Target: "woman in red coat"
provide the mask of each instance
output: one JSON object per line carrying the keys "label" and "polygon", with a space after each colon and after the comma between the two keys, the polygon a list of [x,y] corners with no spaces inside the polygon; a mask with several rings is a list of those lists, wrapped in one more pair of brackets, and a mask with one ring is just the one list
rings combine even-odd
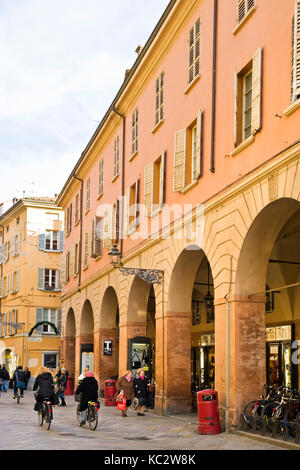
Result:
{"label": "woman in red coat", "polygon": [[132,377],[133,375],[131,370],[128,370],[125,374],[125,375],[120,378],[117,383],[117,391],[118,393],[123,392],[127,401],[126,402],[126,410],[122,410],[121,413],[122,416],[125,417],[127,416],[127,410],[130,405],[133,398],[133,381]]}

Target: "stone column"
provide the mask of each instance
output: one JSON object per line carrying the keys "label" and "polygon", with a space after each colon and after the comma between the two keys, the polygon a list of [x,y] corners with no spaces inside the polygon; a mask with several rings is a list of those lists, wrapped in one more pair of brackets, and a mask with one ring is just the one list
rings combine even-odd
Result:
{"label": "stone column", "polygon": [[181,312],[166,312],[163,316],[162,313],[156,314],[156,372],[155,411],[161,414],[174,414],[190,412],[191,408],[191,313]]}
{"label": "stone column", "polygon": [[[95,332],[94,339],[94,344],[95,372],[95,376],[97,373],[97,380],[99,380],[99,388],[103,388],[103,381],[110,379],[110,377],[118,374],[118,367],[117,369],[118,361],[118,345],[116,345],[116,329],[104,329],[102,328]],[[104,356],[103,351],[103,346],[104,340],[112,340],[112,356]]]}
{"label": "stone column", "polygon": [[[265,318],[265,296],[230,296],[229,301],[230,323],[230,348],[229,365],[230,371],[229,392],[230,402],[229,409],[230,425],[236,428],[239,424],[240,413],[248,402],[260,396],[263,391],[263,387],[266,381],[266,341]],[[227,340],[227,324],[226,320],[227,306],[225,299],[217,299],[215,303],[215,378],[216,376],[215,387],[218,392],[221,418],[223,423],[225,419],[226,400]]]}
{"label": "stone column", "polygon": [[[78,376],[80,375],[81,371],[80,369],[81,365],[81,344],[93,344],[94,342],[94,335],[92,334],[82,334],[76,336],[75,345],[75,383],[77,383]],[[95,345],[94,347],[94,368],[95,366]]]}
{"label": "stone column", "polygon": [[76,375],[75,374],[75,337],[64,337],[62,341],[62,350],[64,362],[64,366],[70,374]]}

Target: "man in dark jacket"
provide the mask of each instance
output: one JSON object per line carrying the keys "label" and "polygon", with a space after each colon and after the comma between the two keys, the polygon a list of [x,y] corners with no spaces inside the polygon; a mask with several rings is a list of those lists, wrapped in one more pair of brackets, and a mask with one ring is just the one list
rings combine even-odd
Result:
{"label": "man in dark jacket", "polygon": [[47,368],[44,367],[39,370],[33,386],[33,391],[38,390],[34,395],[36,400],[36,403],[34,409],[36,411],[41,411],[41,404],[45,398],[49,398],[53,404],[55,396],[53,378],[50,372]]}
{"label": "man in dark jacket", "polygon": [[14,396],[13,398],[15,399],[19,388],[20,391],[20,395],[22,399],[24,395],[25,384],[26,376],[25,377],[25,372],[22,368],[22,366],[18,366],[13,375],[13,378],[12,378],[14,386]]}
{"label": "man in dark jacket", "polygon": [[9,379],[10,381],[10,376],[8,371],[6,370],[5,365],[3,365],[1,370],[1,374],[2,378],[4,381],[4,386],[3,384],[4,390],[4,392],[7,393],[8,385]]}
{"label": "man in dark jacket", "polygon": [[78,386],[75,392],[76,396],[77,394],[82,393],[81,399],[80,401],[79,410],[82,414],[82,420],[81,424],[85,424],[87,415],[88,401],[98,402],[98,384],[97,380],[93,376],[93,372],[86,372],[85,377]]}
{"label": "man in dark jacket", "polygon": [[63,368],[62,367],[60,376],[57,375],[58,379],[58,396],[61,400],[61,404],[58,406],[66,406],[64,392],[67,384],[67,380],[68,376],[67,372],[65,368]]}

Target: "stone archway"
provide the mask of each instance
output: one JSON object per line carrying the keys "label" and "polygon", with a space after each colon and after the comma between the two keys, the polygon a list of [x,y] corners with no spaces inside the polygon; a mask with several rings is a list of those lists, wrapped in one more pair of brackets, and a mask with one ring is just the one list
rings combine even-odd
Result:
{"label": "stone archway", "polygon": [[[290,198],[281,198],[265,206],[256,216],[249,228],[244,239],[239,255],[231,295],[227,298],[228,302],[227,306],[230,318],[230,383],[229,395],[230,397],[229,412],[230,421],[235,427],[239,422],[240,413],[247,402],[254,399],[260,395],[266,382],[266,290],[268,268],[271,254],[280,233],[288,222],[300,208],[299,202]],[[226,399],[226,355],[226,315],[224,309],[227,305],[223,303],[222,308],[217,311],[216,333],[218,349],[216,369],[217,373],[216,381],[220,396],[221,407],[224,411]]]}
{"label": "stone archway", "polygon": [[85,365],[89,364],[90,370],[94,370],[95,365],[94,356],[94,318],[93,309],[90,301],[86,299],[83,305],[81,313],[79,327],[79,331],[76,337],[76,378],[79,376],[85,366]]}
{"label": "stone archway", "polygon": [[64,332],[65,334],[63,339],[62,350],[63,348],[64,367],[68,370],[71,377],[75,378],[75,361],[76,339],[76,327],[75,316],[74,312],[72,308],[70,308],[67,313]]}
{"label": "stone archway", "polygon": [[[170,280],[167,305],[167,311],[159,320],[159,330],[163,332],[163,344],[157,351],[157,364],[161,364],[160,372],[157,371],[157,387],[156,406],[162,413],[173,414],[191,411],[191,359],[192,303],[195,280],[201,266],[203,262],[208,263],[205,253],[198,246],[192,245],[186,247],[180,254],[175,263]],[[162,343],[158,341],[158,345]]]}
{"label": "stone archway", "polygon": [[[110,285],[106,290],[103,297],[100,312],[100,328],[98,334],[96,332],[98,345],[97,348],[99,355],[98,365],[97,366],[99,370],[99,378],[102,389],[103,387],[103,382],[106,380],[118,375],[119,357],[119,305],[117,295],[115,289]],[[105,346],[109,346],[111,341],[111,350]]]}

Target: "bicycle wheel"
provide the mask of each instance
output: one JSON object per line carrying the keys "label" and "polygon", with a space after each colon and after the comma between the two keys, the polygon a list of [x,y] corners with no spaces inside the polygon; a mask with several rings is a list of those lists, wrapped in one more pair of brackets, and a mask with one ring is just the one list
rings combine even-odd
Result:
{"label": "bicycle wheel", "polygon": [[39,411],[38,412],[38,422],[40,426],[43,426],[44,416],[43,410]]}
{"label": "bicycle wheel", "polygon": [[244,426],[243,426],[245,430],[248,429],[253,429],[255,426],[255,420],[253,414],[253,412],[255,408],[257,405],[257,400],[255,400],[250,402],[246,405],[246,406],[243,413],[242,412],[242,417],[244,421]]}
{"label": "bicycle wheel", "polygon": [[98,421],[98,412],[94,406],[90,408],[88,412],[88,418],[89,426],[90,430],[95,431],[97,427]]}
{"label": "bicycle wheel", "polygon": [[48,430],[50,429],[51,423],[51,411],[49,405],[46,405],[45,408],[45,421],[44,419],[45,424],[45,428]]}

